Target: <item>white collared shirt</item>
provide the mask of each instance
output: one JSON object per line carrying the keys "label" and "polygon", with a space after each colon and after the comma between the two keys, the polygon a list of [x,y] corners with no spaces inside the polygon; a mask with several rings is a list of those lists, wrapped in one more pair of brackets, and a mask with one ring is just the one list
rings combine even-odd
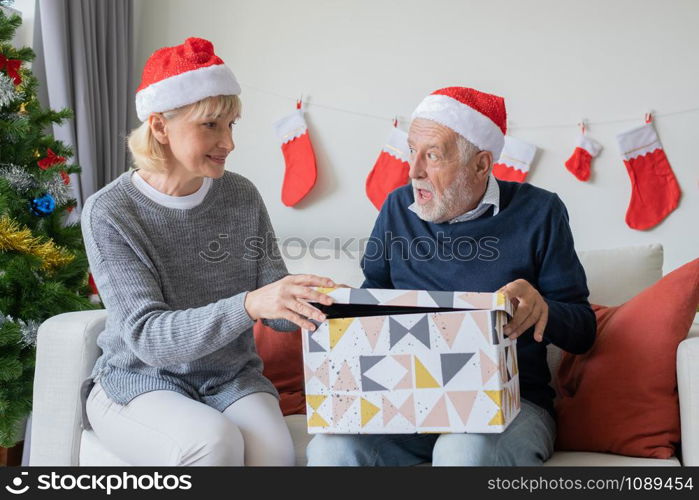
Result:
{"label": "white collared shirt", "polygon": [[[481,216],[493,205],[493,215],[497,215],[499,211],[500,191],[497,181],[492,173],[489,176],[487,187],[483,197],[477,206],[477,207],[448,221],[450,224],[468,221],[476,219]],[[408,207],[412,212],[419,213],[415,202]]]}
{"label": "white collared shirt", "polygon": [[169,208],[180,209],[189,209],[198,205],[203,201],[211,186],[213,180],[208,177],[204,177],[202,185],[197,191],[189,195],[183,196],[174,196],[168,195],[159,191],[143,179],[137,170],[132,173],[131,178],[134,186],[146,196],[157,203]]}

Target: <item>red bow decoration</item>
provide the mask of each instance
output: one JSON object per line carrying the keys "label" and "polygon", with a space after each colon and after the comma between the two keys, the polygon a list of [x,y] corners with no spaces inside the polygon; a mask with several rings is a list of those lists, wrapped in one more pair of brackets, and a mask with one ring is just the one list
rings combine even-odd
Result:
{"label": "red bow decoration", "polygon": [[43,170],[47,170],[50,167],[55,165],[64,164],[67,159],[61,156],[57,155],[49,148],[47,151],[47,156],[37,162],[38,166]]}
{"label": "red bow decoration", "polygon": [[8,76],[12,78],[16,86],[21,84],[22,80],[19,71],[22,61],[9,59],[2,55],[0,55],[0,70],[5,70]]}
{"label": "red bow decoration", "polygon": [[68,174],[64,171],[60,171],[60,174],[62,178],[65,185],[68,185],[70,182],[70,178]]}

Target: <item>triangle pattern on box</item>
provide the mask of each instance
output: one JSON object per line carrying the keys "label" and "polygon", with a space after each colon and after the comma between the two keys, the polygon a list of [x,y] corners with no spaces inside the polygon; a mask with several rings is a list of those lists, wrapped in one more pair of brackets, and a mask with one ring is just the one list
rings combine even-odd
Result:
{"label": "triangle pattern on box", "polygon": [[502,390],[485,390],[484,392],[488,395],[491,400],[496,404],[498,408],[502,408]]}
{"label": "triangle pattern on box", "polygon": [[307,394],[306,396],[306,400],[309,405],[313,410],[317,410],[327,397],[328,396],[322,395],[311,395]]}
{"label": "triangle pattern on box", "polygon": [[494,416],[489,422],[488,425],[492,426],[503,425],[504,425],[505,421],[504,416],[502,410],[498,410]]}
{"label": "triangle pattern on box", "polygon": [[492,308],[492,294],[488,293],[477,293],[467,292],[457,296],[457,299],[461,300],[475,309],[481,309],[488,310]]}
{"label": "triangle pattern on box", "polygon": [[409,421],[414,426],[416,422],[415,414],[415,410],[414,395],[411,393],[403,404],[399,407],[399,413]]}
{"label": "triangle pattern on box", "polygon": [[443,394],[436,403],[421,425],[423,427],[449,427],[450,424],[448,414],[445,397]]}
{"label": "triangle pattern on box", "polygon": [[352,405],[356,401],[356,396],[337,394],[333,394],[332,397],[333,421],[333,425],[337,426],[347,411]]}
{"label": "triangle pattern on box", "polygon": [[438,307],[445,308],[454,308],[454,296],[453,292],[441,291],[427,291],[428,294],[432,299]]}
{"label": "triangle pattern on box", "polygon": [[359,389],[357,382],[352,373],[347,361],[343,361],[340,370],[333,386],[333,390],[348,391],[353,391]]}
{"label": "triangle pattern on box", "polygon": [[480,350],[480,362],[482,379],[482,383],[486,384],[494,374],[498,371],[496,363],[482,350]]}
{"label": "triangle pattern on box", "polygon": [[389,390],[387,388],[379,384],[365,375],[368,370],[385,358],[385,356],[359,356],[362,392]]}
{"label": "triangle pattern on box", "polygon": [[445,387],[451,379],[462,369],[475,354],[476,353],[440,353],[442,374],[442,382]]}
{"label": "triangle pattern on box", "polygon": [[393,355],[392,357],[402,365],[407,371],[405,375],[393,388],[393,390],[408,389],[413,388],[412,363],[411,355],[404,354],[406,355]]}
{"label": "triangle pattern on box", "polygon": [[511,380],[514,375],[515,368],[512,362],[512,355],[511,346],[507,345],[509,346],[505,346],[505,364],[507,367],[507,381]]}
{"label": "triangle pattern on box", "polygon": [[438,382],[432,374],[428,370],[420,360],[415,355],[414,360],[415,368],[416,388],[439,388],[440,386]]}
{"label": "triangle pattern on box", "polygon": [[459,330],[467,313],[451,313],[449,314],[432,314],[432,319],[440,334],[451,348],[459,332]]}
{"label": "triangle pattern on box", "polygon": [[506,383],[509,379],[507,369],[506,355],[505,350],[500,350],[498,354],[499,356],[499,366],[498,366],[500,377],[502,383]]}
{"label": "triangle pattern on box", "polygon": [[364,398],[360,398],[361,400],[361,407],[360,411],[361,415],[361,426],[363,427],[367,425],[380,410],[380,408],[375,405]]}
{"label": "triangle pattern on box", "polygon": [[447,395],[464,425],[466,425],[471,414],[478,392],[479,391],[449,391]]}
{"label": "triangle pattern on box", "polygon": [[383,357],[383,359],[363,373],[364,377],[369,379],[390,390],[393,390],[397,384],[403,380],[408,373],[405,367],[397,360],[392,356],[388,355]]}
{"label": "triangle pattern on box", "polygon": [[384,303],[383,305],[408,306],[411,307],[416,307],[418,302],[418,291],[414,290],[407,292]]}
{"label": "triangle pattern on box", "polygon": [[374,305],[379,304],[379,301],[369,290],[361,288],[351,288],[350,291],[349,302],[353,304]]}
{"label": "triangle pattern on box", "polygon": [[398,410],[386,396],[382,394],[382,401],[383,423],[385,427],[398,413]]}
{"label": "triangle pattern on box", "polygon": [[347,330],[354,320],[354,316],[349,318],[335,318],[328,320],[330,335],[330,350],[334,349],[337,344],[343,336]]}
{"label": "triangle pattern on box", "polygon": [[313,412],[311,416],[308,420],[308,427],[328,427],[329,425],[317,412]]}
{"label": "triangle pattern on box", "polygon": [[425,313],[412,327],[407,328],[401,324],[395,319],[389,316],[389,328],[390,348],[392,348],[403,338],[410,333],[429,349],[430,348],[429,329],[429,325],[427,316]]}
{"label": "triangle pattern on box", "polygon": [[473,319],[484,338],[487,343],[490,343],[489,331],[490,327],[489,318],[487,311],[478,311],[471,314],[471,318]]}
{"label": "triangle pattern on box", "polygon": [[380,335],[382,329],[385,322],[386,316],[370,316],[368,317],[359,317],[362,328],[371,347],[372,351],[376,348],[376,344]]}
{"label": "triangle pattern on box", "polygon": [[309,352],[327,352],[325,348],[323,348],[310,334],[308,337],[308,346]]}
{"label": "triangle pattern on box", "polygon": [[329,359],[324,359],[320,366],[315,370],[311,369],[305,362],[304,365],[305,378],[307,382],[312,380],[315,376],[325,387],[329,387]]}

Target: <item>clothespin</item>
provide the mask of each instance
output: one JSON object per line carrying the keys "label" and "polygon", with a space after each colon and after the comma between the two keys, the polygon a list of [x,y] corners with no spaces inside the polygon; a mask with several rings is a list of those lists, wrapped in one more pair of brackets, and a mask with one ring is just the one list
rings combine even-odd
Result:
{"label": "clothespin", "polygon": [[582,135],[585,135],[587,130],[586,121],[585,119],[582,119],[578,124],[580,128]]}

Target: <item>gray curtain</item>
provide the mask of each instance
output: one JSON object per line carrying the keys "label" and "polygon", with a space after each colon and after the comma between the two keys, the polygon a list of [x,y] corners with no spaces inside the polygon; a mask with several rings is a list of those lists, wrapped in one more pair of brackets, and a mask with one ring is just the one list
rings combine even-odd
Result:
{"label": "gray curtain", "polygon": [[77,215],[87,197],[129,169],[125,140],[128,133],[128,121],[129,107],[133,105],[134,90],[131,83],[130,64],[132,57],[132,0],[37,0],[34,47],[37,54],[35,73],[46,90],[45,103],[54,109],[71,108],[76,117],[63,125],[54,127],[54,136],[74,148],[75,156],[73,160],[81,166],[82,174],[71,176],[78,205]]}

